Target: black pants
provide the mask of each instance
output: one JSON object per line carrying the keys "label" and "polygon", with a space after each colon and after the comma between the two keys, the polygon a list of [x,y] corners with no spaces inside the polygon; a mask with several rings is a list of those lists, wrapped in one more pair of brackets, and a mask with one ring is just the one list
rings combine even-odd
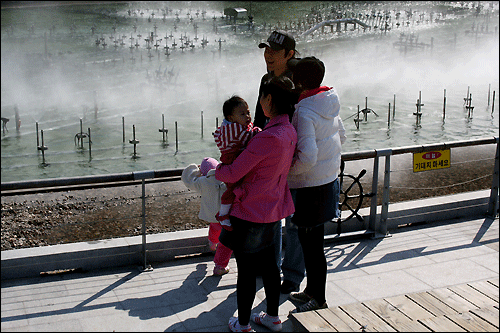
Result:
{"label": "black pants", "polygon": [[280,271],[277,265],[275,255],[275,249],[276,243],[272,246],[269,246],[255,253],[244,253],[240,251],[234,251],[238,271],[237,282],[237,294],[238,316],[240,325],[247,325],[249,322],[252,308],[256,292],[256,278],[259,273],[262,275],[267,305],[267,313],[271,316],[278,316],[281,278],[280,277]]}
{"label": "black pants", "polygon": [[298,227],[298,236],[302,247],[306,271],[307,283],[306,289],[303,291],[307,294],[312,297],[321,305],[326,301],[326,290],[327,264],[324,249],[324,224],[311,228]]}

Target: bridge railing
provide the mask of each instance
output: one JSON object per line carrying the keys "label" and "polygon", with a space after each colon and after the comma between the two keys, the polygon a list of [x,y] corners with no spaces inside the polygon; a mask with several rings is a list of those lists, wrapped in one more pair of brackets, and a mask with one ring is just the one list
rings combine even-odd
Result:
{"label": "bridge railing", "polygon": [[[492,180],[489,196],[483,197],[479,200],[466,198],[471,202],[460,208],[452,207],[443,208],[443,216],[447,218],[460,217],[460,215],[480,214],[494,218],[498,214],[499,196],[499,137],[492,138],[476,139],[443,143],[343,153],[341,158],[346,164],[350,162],[373,159],[373,167],[371,171],[371,194],[357,197],[361,201],[368,197],[371,201],[369,207],[363,208],[364,212],[359,211],[360,205],[356,205],[355,210],[342,211],[342,218],[337,221],[331,221],[342,225],[342,229],[347,233],[353,231],[370,232],[372,237],[385,237],[390,229],[394,228],[401,224],[427,220],[432,213],[435,218],[441,213],[431,210],[419,220],[415,219],[416,213],[410,212],[406,215],[389,210],[390,202],[391,176],[391,157],[397,155],[421,153],[450,149],[496,144],[496,152],[494,158],[494,166],[491,172]],[[142,184],[142,194],[140,198],[142,203],[142,241],[140,253],[142,257],[143,268],[147,268],[147,262],[153,260],[159,260],[159,252],[172,251],[177,255],[210,252],[201,233],[196,233],[196,237],[190,241],[169,239],[173,247],[159,245],[158,237],[151,237],[154,241],[146,242],[146,225],[153,222],[154,215],[149,222],[146,213],[146,185],[155,182],[162,182],[179,181],[183,169],[170,169],[172,170],[148,171],[78,177],[46,179],[1,183],[1,197],[7,196],[59,191],[69,191],[104,187],[137,185]],[[385,159],[382,173],[383,181],[379,182],[379,173],[381,158]],[[347,180],[344,174],[343,191],[352,185]],[[325,233],[330,236],[336,233],[333,228],[326,228]],[[125,248],[129,257],[132,250],[130,245]],[[95,265],[95,257],[90,256],[91,265]],[[4,269],[4,257],[2,253],[2,272]],[[162,258],[172,257],[172,255],[162,254]],[[361,174],[357,177],[350,176],[359,181]],[[38,259],[37,264],[41,265],[42,260]],[[408,211],[406,206],[401,211]],[[125,252],[122,257],[126,256]]]}

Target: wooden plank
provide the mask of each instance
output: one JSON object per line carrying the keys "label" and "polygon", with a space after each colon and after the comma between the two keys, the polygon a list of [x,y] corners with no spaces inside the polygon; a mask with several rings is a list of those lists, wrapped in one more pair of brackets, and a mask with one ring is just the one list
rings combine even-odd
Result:
{"label": "wooden plank", "polygon": [[476,309],[468,311],[474,315],[475,315],[488,322],[494,326],[498,329],[499,329],[499,311],[497,308],[493,307],[483,307],[485,308]]}
{"label": "wooden plank", "polygon": [[438,288],[440,289],[435,289],[428,292],[431,295],[439,299],[458,312],[466,312],[472,309],[478,309],[478,307],[472,303],[469,302],[465,299],[453,292],[447,288]]}
{"label": "wooden plank", "polygon": [[480,292],[466,284],[461,284],[463,285],[458,285],[447,288],[449,289],[467,300],[472,303],[481,308],[485,307],[498,305],[499,303],[486,296]]}
{"label": "wooden plank", "polygon": [[499,286],[499,280],[498,278],[496,279],[492,279],[488,280],[488,282],[494,285],[498,288]]}
{"label": "wooden plank", "polygon": [[493,285],[486,281],[475,281],[477,282],[468,283],[468,285],[494,300],[498,303],[499,301],[499,288]]}
{"label": "wooden plank", "polygon": [[461,313],[453,315],[444,315],[448,318],[466,330],[470,332],[498,332],[497,328],[480,318],[470,314],[467,312],[463,312],[465,313]]}
{"label": "wooden plank", "polygon": [[292,322],[294,327],[294,331],[305,332],[336,332],[336,329],[332,326],[318,314],[314,311],[306,311],[308,312],[297,313],[291,314]]}
{"label": "wooden plank", "polygon": [[436,317],[421,319],[417,320],[430,329],[435,332],[467,332],[463,328],[455,323],[444,316],[440,316]]}
{"label": "wooden plank", "polygon": [[458,312],[455,310],[426,292],[422,292],[418,293],[413,293],[406,296],[411,299],[430,312],[437,316],[448,314],[454,314]]}
{"label": "wooden plank", "polygon": [[[316,310],[316,311],[320,316],[339,332],[348,332],[359,331],[354,329],[346,323],[329,308],[325,309]],[[349,317],[354,323],[353,327],[359,327],[360,326]],[[339,309],[339,311],[343,311],[341,310]]]}
{"label": "wooden plank", "polygon": [[[332,314],[339,318],[345,324],[349,327],[349,330],[358,332],[362,331],[362,329],[361,325],[352,318],[341,309],[338,307],[334,307],[332,308],[328,308],[328,311],[332,312]],[[324,313],[320,312],[321,316],[322,315]],[[340,322],[339,325],[341,324]]]}
{"label": "wooden plank", "polygon": [[389,332],[395,332],[396,330],[389,325],[366,307],[360,303],[352,303],[354,304],[343,305],[338,307],[344,311],[351,317],[357,321],[363,327],[365,331],[375,331],[382,332],[380,331]]}
{"label": "wooden plank", "polygon": [[397,309],[403,313],[411,319],[415,321],[415,320],[433,317],[434,315],[420,306],[404,295],[401,295],[387,298],[384,299]]}
{"label": "wooden plank", "polygon": [[412,320],[389,303],[381,298],[377,300],[366,301],[362,303],[380,317],[397,331],[400,332],[426,332],[430,331],[429,329],[417,321]]}

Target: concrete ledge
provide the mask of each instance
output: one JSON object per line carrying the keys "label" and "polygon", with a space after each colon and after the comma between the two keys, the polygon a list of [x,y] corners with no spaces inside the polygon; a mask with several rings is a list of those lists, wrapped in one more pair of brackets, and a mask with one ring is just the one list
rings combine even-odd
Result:
{"label": "concrete ledge", "polygon": [[[75,243],[5,251],[1,251],[1,280],[39,276],[41,272],[76,269],[88,270],[133,265],[143,266],[144,257],[142,250],[142,235],[124,238]],[[422,222],[432,222],[458,218],[466,216],[485,216],[487,211],[490,189],[447,196],[390,204],[387,221],[389,230],[403,224]],[[207,245],[208,228],[149,235],[146,236],[147,264],[151,264],[171,260],[178,256],[210,252]],[[359,221],[354,218],[342,224],[342,234],[367,230],[370,208],[365,208],[358,211],[364,221]],[[337,223],[327,223],[324,234],[335,235],[337,231]],[[380,218],[381,206],[377,210],[377,219]],[[348,212],[343,212],[344,217],[349,216]]]}
{"label": "concrete ledge", "polygon": [[[401,225],[412,223],[431,222],[461,218],[467,216],[484,216],[487,214],[490,192],[490,189],[478,191],[468,192],[446,196],[436,197],[389,204],[387,223],[387,230],[394,229]],[[368,229],[370,213],[370,207],[360,209],[358,213],[364,220],[359,222],[355,217],[348,221],[342,223],[341,229],[342,233],[347,233],[363,231]],[[328,223],[325,228],[325,235],[336,234],[337,227],[337,223]],[[377,224],[379,223],[381,211],[381,206],[377,206],[376,216]],[[342,217],[347,218],[351,213],[347,211],[342,211]]]}
{"label": "concrete ledge", "polygon": [[[4,251],[1,252],[1,280],[17,278],[40,276],[41,272],[61,271],[74,269],[91,270],[107,267],[116,267],[132,265],[142,266],[144,262],[144,256],[142,250],[142,236],[129,237],[88,242],[83,242]],[[147,264],[171,260],[178,256],[209,252],[207,242],[208,228],[149,235],[146,236]]]}
{"label": "concrete ledge", "polygon": [[392,229],[396,228],[400,225],[411,223],[429,222],[461,218],[467,216],[485,216],[487,213],[490,193],[490,189],[481,191],[469,192],[446,196],[418,200],[394,204],[390,204],[387,221],[387,228]]}

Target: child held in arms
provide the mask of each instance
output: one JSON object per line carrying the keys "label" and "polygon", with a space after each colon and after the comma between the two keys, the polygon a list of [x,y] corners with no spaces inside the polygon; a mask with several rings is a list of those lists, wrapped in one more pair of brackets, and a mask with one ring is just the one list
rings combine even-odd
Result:
{"label": "child held in arms", "polygon": [[[251,117],[247,102],[241,97],[234,95],[223,103],[223,111],[224,119],[221,125],[214,133],[215,141],[221,153],[220,161],[224,164],[231,164],[246,146],[251,138],[256,134],[262,130],[258,127],[255,127],[251,121]],[[229,218],[230,209],[235,197],[233,190],[237,183],[226,183],[227,188],[221,199],[221,207],[216,217],[224,229],[231,231],[232,227]]]}

